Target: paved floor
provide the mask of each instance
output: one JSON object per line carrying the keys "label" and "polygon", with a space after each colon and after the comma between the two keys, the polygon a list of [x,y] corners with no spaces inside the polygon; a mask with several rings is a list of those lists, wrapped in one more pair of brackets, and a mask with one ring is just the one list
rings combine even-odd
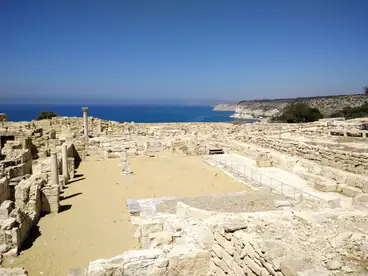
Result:
{"label": "paved floor", "polygon": [[268,168],[258,168],[255,160],[236,154],[225,154],[223,155],[213,155],[206,157],[207,161],[221,170],[229,174],[231,174],[236,178],[242,178],[246,177],[254,180],[254,182],[270,189],[278,193],[284,194],[286,196],[298,200],[302,193],[304,198],[310,198],[314,200],[322,199],[327,201],[339,198],[344,201],[347,198],[337,193],[328,193],[317,191],[312,187],[312,183],[302,178],[296,174],[285,171],[279,168],[272,167]]}

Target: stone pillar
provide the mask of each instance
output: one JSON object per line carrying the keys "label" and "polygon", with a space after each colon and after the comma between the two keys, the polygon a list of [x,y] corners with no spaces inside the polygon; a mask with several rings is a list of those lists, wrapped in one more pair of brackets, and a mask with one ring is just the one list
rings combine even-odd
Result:
{"label": "stone pillar", "polygon": [[52,152],[51,155],[51,184],[54,185],[59,185],[59,176],[57,160],[57,156],[56,152]]}
{"label": "stone pillar", "polygon": [[101,120],[99,119],[98,118],[97,125],[97,132],[96,130],[97,135],[100,135],[102,130],[101,124]]}
{"label": "stone pillar", "polygon": [[88,112],[87,114],[88,110],[88,107],[82,107],[83,114],[84,128],[84,137],[87,138],[88,138]]}
{"label": "stone pillar", "polygon": [[69,179],[68,162],[67,146],[68,145],[64,143],[62,146],[62,173],[65,179],[65,183],[68,183]]}

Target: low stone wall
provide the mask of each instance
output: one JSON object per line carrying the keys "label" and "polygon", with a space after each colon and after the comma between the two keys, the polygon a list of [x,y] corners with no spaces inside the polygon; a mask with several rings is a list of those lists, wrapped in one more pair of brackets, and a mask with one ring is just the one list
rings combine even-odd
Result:
{"label": "low stone wall", "polygon": [[321,147],[299,142],[276,139],[271,139],[263,137],[248,137],[243,139],[243,141],[253,143],[268,148],[274,149],[278,151],[292,155],[299,156],[303,158],[308,159],[323,165],[359,174],[364,174],[368,175],[368,153],[351,152]]}
{"label": "low stone wall", "polygon": [[256,160],[262,155],[267,155],[273,166],[295,173],[308,180],[316,184],[315,188],[324,182],[328,181],[330,185],[334,184],[334,190],[327,190],[330,192],[342,192],[345,196],[354,197],[361,193],[368,193],[368,176],[364,174],[358,174],[344,171],[340,169],[334,168],[327,166],[321,165],[310,160],[295,156],[291,156],[285,153],[281,153],[276,150],[272,150],[253,144],[243,143],[240,145],[235,143],[232,149],[252,159]]}
{"label": "low stone wall", "polygon": [[361,239],[367,231],[366,227],[359,229],[349,228],[349,223],[363,223],[368,220],[365,213],[353,211],[338,210],[324,213],[302,212],[296,212],[292,215],[277,217],[266,216],[262,218],[250,217],[244,221],[235,221],[229,224],[224,223],[219,230],[214,231],[214,241],[211,252],[210,269],[210,275],[222,276],[226,275],[247,276],[245,275],[255,276],[328,275],[366,275],[365,261],[368,256],[364,247],[368,245],[366,240]]}

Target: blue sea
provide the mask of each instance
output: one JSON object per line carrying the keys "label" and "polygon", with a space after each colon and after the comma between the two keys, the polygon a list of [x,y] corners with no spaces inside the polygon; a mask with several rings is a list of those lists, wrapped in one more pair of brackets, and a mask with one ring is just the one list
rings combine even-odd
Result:
{"label": "blue sea", "polygon": [[[231,122],[233,119],[229,117],[233,112],[223,111],[213,111],[213,106],[200,106],[178,105],[102,105],[92,104],[88,106],[88,115],[106,120],[121,121],[143,123],[178,122]],[[58,105],[36,104],[0,104],[0,113],[7,113],[9,121],[28,121],[36,119],[38,115],[41,111],[51,111],[55,112],[60,116],[73,116],[82,117],[81,105]]]}

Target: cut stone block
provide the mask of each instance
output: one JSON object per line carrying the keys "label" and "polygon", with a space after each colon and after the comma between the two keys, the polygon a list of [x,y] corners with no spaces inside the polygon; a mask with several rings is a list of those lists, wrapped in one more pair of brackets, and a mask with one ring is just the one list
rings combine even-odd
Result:
{"label": "cut stone block", "polygon": [[317,191],[328,192],[336,192],[337,190],[337,184],[333,183],[325,182],[315,182],[314,185],[314,189],[319,190]]}
{"label": "cut stone block", "polygon": [[363,192],[360,189],[348,186],[343,186],[342,189],[342,193],[347,196],[350,197],[355,197]]}

